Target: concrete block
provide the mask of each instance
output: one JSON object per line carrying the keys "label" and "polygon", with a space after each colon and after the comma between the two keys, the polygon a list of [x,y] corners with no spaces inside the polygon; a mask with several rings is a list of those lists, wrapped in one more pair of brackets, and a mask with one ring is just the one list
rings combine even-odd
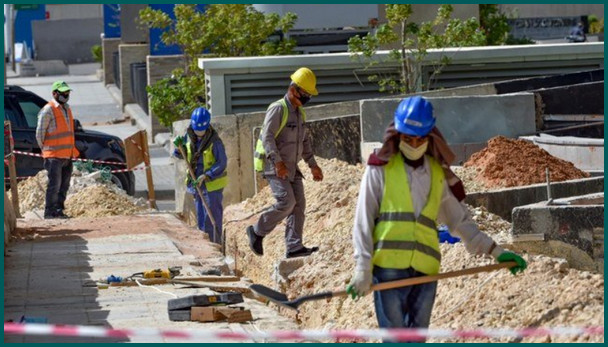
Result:
{"label": "concrete block", "polygon": [[522,137],[531,141],[554,156],[572,163],[578,168],[585,171],[598,170],[604,171],[604,139],[599,139],[572,137],[560,137],[541,134],[541,136]]}
{"label": "concrete block", "polygon": [[103,32],[103,20],[100,18],[75,18],[71,19],[43,20],[37,20],[31,21],[32,34],[36,50],[36,58],[39,60],[60,60],[70,64],[74,64],[90,62],[94,62],[91,51],[92,46],[100,44],[100,33]]}
{"label": "concrete block", "polygon": [[332,118],[315,120],[307,122],[311,137],[315,155],[324,158],[330,159],[334,158],[353,164],[360,162],[361,155],[359,146],[360,142],[360,118],[358,114],[357,115],[337,117]]}
{"label": "concrete block", "polygon": [[[523,206],[547,200],[547,189],[546,184],[537,184],[521,187],[507,188],[493,191],[467,194],[465,203],[475,206],[483,206],[490,212],[500,216],[506,220],[511,221],[513,209],[519,206]],[[595,177],[551,183],[551,194],[554,199],[590,194],[604,191],[604,176],[600,177]]]}
{"label": "concrete block", "polygon": [[[482,143],[497,135],[515,137],[534,133],[536,129],[535,120],[534,95],[527,93],[496,96],[432,97],[427,98],[433,105],[438,127],[445,137],[448,143]],[[394,111],[402,99],[383,99],[381,100],[361,100],[361,126],[362,142],[381,142],[386,128],[393,120]]]}
{"label": "concrete block", "polygon": [[70,74],[68,66],[64,61],[60,60],[33,60],[32,62],[35,69],[36,75],[41,76],[66,75]]}
{"label": "concrete block", "polygon": [[[135,99],[131,92],[131,78],[130,65],[131,63],[146,62],[146,57],[149,51],[149,44],[120,44],[118,48],[119,49],[120,63],[120,88],[122,99],[122,108],[127,104],[135,103]],[[151,133],[148,137],[153,137]]]}
{"label": "concrete block", "polygon": [[604,83],[603,79],[601,81],[572,85],[557,87],[535,91],[540,97],[542,101],[544,114],[604,114]]}
{"label": "concrete block", "polygon": [[120,38],[103,38],[102,41],[102,52],[103,60],[102,64],[103,72],[103,80],[105,85],[114,84],[115,82],[113,71],[113,53],[118,51],[118,47],[120,43]]}
{"label": "concrete block", "polygon": [[[603,193],[556,200],[557,205],[548,205],[544,202],[513,208],[513,235],[543,234],[546,241],[557,241],[567,244],[585,252],[590,259],[594,259],[598,255],[595,247],[597,230],[604,227],[604,216]],[[585,202],[597,202],[589,204]],[[603,236],[601,241],[603,246]]]}

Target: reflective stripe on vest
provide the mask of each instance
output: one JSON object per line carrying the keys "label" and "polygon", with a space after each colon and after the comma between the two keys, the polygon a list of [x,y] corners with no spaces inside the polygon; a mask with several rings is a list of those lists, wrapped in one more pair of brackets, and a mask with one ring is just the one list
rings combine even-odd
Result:
{"label": "reflective stripe on vest", "polygon": [[47,103],[51,108],[55,122],[55,131],[46,133],[43,141],[42,154],[43,158],[70,158],[79,156],[79,152],[75,147],[74,124],[73,116],[70,108],[67,111],[69,121],[69,125],[59,104],[52,102]]}
{"label": "reflective stripe on vest", "polygon": [[[206,190],[209,192],[216,191],[224,188],[227,184],[228,177],[227,176],[227,170],[225,169],[220,175],[212,180],[204,182]],[[213,154],[213,142],[207,149],[203,151],[203,171],[205,172],[215,164],[216,160]],[[193,144],[190,142],[186,143],[187,155],[187,165],[191,165],[192,158],[193,154]],[[189,171],[186,167],[186,184],[190,183],[189,175]]]}
{"label": "reflective stripe on vest", "polygon": [[[263,134],[261,131],[259,138],[257,141],[255,150],[254,155],[254,170],[260,172],[264,170],[264,161],[266,157],[266,153],[263,144]],[[280,125],[278,130],[275,134],[275,140],[278,136],[287,123],[289,112],[285,97],[272,103],[268,108],[268,110],[279,105],[282,106],[283,112]],[[297,107],[302,117],[303,123],[307,122],[306,121],[306,113],[302,107]]]}
{"label": "reflective stripe on vest", "polygon": [[392,157],[384,168],[385,177],[384,194],[380,206],[379,215],[376,221],[373,235],[374,243],[374,252],[372,263],[377,266],[385,268],[400,269],[413,268],[417,271],[430,275],[439,273],[441,257],[436,226],[436,221],[443,193],[444,173],[440,165],[434,158],[426,156],[430,163],[431,175],[431,185],[428,200],[417,219],[415,215],[405,166],[401,153]]}

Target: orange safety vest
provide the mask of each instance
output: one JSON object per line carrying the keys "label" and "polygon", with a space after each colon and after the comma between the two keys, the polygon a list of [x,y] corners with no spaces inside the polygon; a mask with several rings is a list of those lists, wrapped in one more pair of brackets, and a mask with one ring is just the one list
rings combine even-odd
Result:
{"label": "orange safety vest", "polygon": [[68,108],[68,116],[70,125],[67,124],[63,111],[60,109],[61,105],[56,102],[49,102],[48,104],[52,109],[55,120],[56,127],[54,132],[46,132],[43,144],[42,153],[43,158],[70,158],[79,156],[79,152],[75,146],[74,125],[73,115],[72,114],[71,109]]}

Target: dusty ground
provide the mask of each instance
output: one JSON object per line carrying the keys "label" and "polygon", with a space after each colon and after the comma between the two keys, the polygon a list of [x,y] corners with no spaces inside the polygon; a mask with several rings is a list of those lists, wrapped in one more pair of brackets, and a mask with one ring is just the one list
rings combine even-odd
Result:
{"label": "dusty ground", "polygon": [[546,182],[546,169],[549,169],[551,182],[558,182],[573,179],[589,177],[589,174],[576,168],[572,163],[555,157],[531,142],[519,139],[511,139],[501,136],[497,136],[488,141],[488,146],[475,154],[462,166],[475,168],[477,172],[477,179],[483,182],[485,186],[492,188],[512,187]]}
{"label": "dusty ground", "polygon": [[[581,326],[604,325],[604,275],[571,269],[564,260],[537,255],[523,254],[530,266],[524,274],[513,276],[507,270],[440,281],[431,328],[489,328],[539,326]],[[308,170],[303,170],[306,177],[307,216],[303,242],[308,246],[319,245],[320,251],[305,259],[303,266],[291,274],[287,281],[277,281],[275,267],[284,256],[285,248],[283,232],[285,225],[279,225],[264,241],[264,257],[256,257],[249,249],[245,228],[256,221],[260,211],[275,201],[266,187],[255,197],[225,209],[225,227],[227,231],[227,253],[236,259],[238,269],[255,282],[264,284],[286,293],[292,298],[307,294],[334,289],[343,289],[349,281],[353,267],[351,237],[353,216],[363,167],[350,165],[334,160],[319,159],[320,165],[324,170],[325,180],[319,183],[311,181]],[[297,317],[304,328],[377,328],[371,295],[356,302],[342,298],[333,299],[329,302],[309,302],[303,305]],[[442,272],[494,263],[489,257],[474,257],[468,254],[462,244],[451,245],[443,244],[441,248],[443,256]],[[480,209],[471,209],[474,218],[483,230],[504,246],[508,246],[510,223]],[[570,337],[557,339],[525,338],[522,342],[580,342],[584,341],[603,342],[603,337]],[[492,341],[514,342],[519,340],[506,338]]]}

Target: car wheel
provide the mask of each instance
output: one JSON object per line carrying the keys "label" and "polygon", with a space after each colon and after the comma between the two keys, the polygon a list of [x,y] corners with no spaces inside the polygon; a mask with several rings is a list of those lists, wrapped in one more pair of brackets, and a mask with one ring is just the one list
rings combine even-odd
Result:
{"label": "car wheel", "polygon": [[125,191],[128,195],[133,195],[133,192],[131,191],[129,181],[127,177],[124,173],[113,173],[111,177],[111,182],[113,183],[119,188]]}

